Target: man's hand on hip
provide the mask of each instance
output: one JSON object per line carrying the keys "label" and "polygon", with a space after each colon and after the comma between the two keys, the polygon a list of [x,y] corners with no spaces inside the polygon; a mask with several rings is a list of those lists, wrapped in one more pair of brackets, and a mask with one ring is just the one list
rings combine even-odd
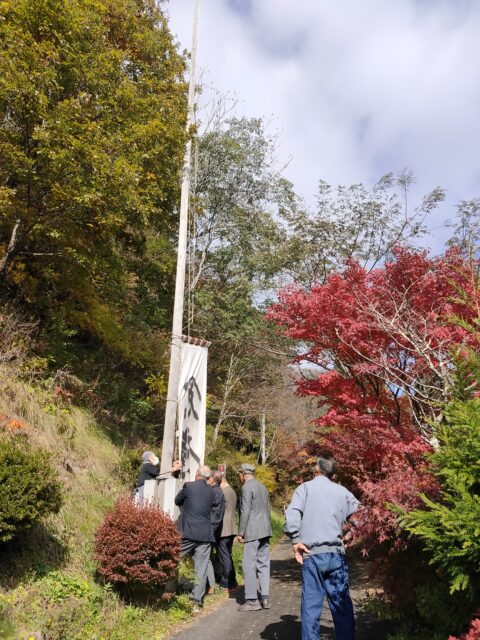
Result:
{"label": "man's hand on hip", "polygon": [[303,564],[303,560],[304,554],[309,554],[310,552],[307,546],[302,543],[295,543],[297,544],[292,544],[292,547],[296,561],[300,564]]}
{"label": "man's hand on hip", "polygon": [[244,537],[240,535],[237,536],[237,540],[240,544],[244,544]]}

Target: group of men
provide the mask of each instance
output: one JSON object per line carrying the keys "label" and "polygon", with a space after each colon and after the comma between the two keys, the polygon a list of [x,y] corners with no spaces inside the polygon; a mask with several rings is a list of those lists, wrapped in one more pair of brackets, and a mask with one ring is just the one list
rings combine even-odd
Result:
{"label": "group of men", "polygon": [[[211,552],[216,547],[220,571],[220,587],[230,591],[236,590],[237,584],[232,555],[234,538],[244,546],[243,566],[246,602],[237,607],[242,611],[269,608],[269,586],[270,570],[269,541],[271,533],[269,496],[265,486],[254,477],[255,467],[244,462],[238,470],[242,487],[240,495],[238,533],[234,522],[238,498],[221,471],[212,471],[206,466],[200,466],[193,482],[186,483],[175,498],[175,503],[180,509],[178,528],[182,535],[181,548],[181,557],[192,556],[196,581],[191,595],[195,608],[200,607],[206,590],[207,578],[211,586],[214,581]],[[257,576],[259,584],[257,593]]]}
{"label": "group of men", "polygon": [[[174,500],[180,511],[178,526],[182,536],[181,557],[192,555],[196,580],[191,596],[196,610],[201,606],[208,579],[211,585],[214,580],[211,559],[212,548],[216,548],[220,569],[220,585],[230,592],[238,587],[231,553],[234,539],[244,546],[243,569],[245,584],[245,602],[237,607],[240,611],[256,611],[269,608],[270,556],[269,542],[271,534],[269,494],[264,485],[255,478],[255,466],[243,463],[238,470],[242,486],[240,495],[238,533],[235,524],[237,496],[221,471],[212,471],[206,466],[199,467],[194,482],[186,482]],[[318,458],[313,471],[314,478],[297,487],[290,504],[285,511],[285,532],[290,539],[295,558],[302,566],[302,599],[301,604],[302,640],[319,640],[321,612],[325,595],[331,609],[337,640],[354,640],[355,630],[354,613],[349,591],[348,567],[345,556],[344,525],[358,509],[360,503],[347,489],[332,480],[336,465],[332,459]],[[173,469],[178,469],[178,462]]]}

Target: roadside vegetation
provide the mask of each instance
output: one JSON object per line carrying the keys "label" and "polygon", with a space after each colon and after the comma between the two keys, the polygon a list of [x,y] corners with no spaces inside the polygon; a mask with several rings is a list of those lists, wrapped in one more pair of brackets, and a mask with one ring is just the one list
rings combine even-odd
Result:
{"label": "roadside vegetation", "polygon": [[[428,253],[427,220],[446,196],[439,186],[410,206],[411,173],[388,173],[372,185],[331,186],[320,180],[315,207],[307,207],[284,176],[277,155],[277,139],[262,118],[233,118],[229,100],[222,100],[200,109],[192,135],[196,159],[191,206],[185,333],[210,340],[206,463],[226,465],[229,482],[238,490],[237,467],[243,462],[254,463],[272,498],[274,539],[281,535],[281,513],[296,483],[309,477],[316,454],[336,456],[342,480],[363,502],[355,542],[367,555],[380,588],[368,604],[372,613],[397,620],[397,640],[477,639],[480,598],[479,504],[480,312],[480,200],[460,202],[448,231],[448,247],[437,257]],[[95,535],[118,499],[131,494],[142,449],[161,448],[175,267],[179,187],[185,140],[187,55],[180,51],[168,27],[167,3],[148,0],[7,0],[0,3],[0,554],[0,638],[17,640],[39,630],[46,640],[159,639],[175,624],[191,617],[187,595],[179,593],[167,598],[163,586],[150,592],[114,587],[95,559]],[[263,463],[260,448],[262,423],[267,437]],[[241,575],[241,547],[235,546],[235,564]]]}

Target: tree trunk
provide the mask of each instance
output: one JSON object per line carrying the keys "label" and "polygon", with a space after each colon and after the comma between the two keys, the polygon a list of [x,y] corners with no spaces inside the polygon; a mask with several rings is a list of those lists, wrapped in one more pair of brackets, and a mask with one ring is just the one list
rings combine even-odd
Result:
{"label": "tree trunk", "polygon": [[18,242],[19,236],[19,232],[21,223],[21,219],[17,219],[13,228],[9,243],[7,247],[6,252],[2,259],[0,261],[0,274],[4,274],[7,268],[11,258],[15,251]]}
{"label": "tree trunk", "polygon": [[225,382],[224,389],[222,405],[218,419],[214,429],[213,436],[213,444],[215,444],[218,438],[221,426],[228,412],[228,403],[230,394],[235,383],[233,381],[234,368],[235,358],[233,352],[231,355],[227,377]]}
{"label": "tree trunk", "polygon": [[263,413],[261,417],[261,432],[260,453],[261,463],[263,467],[266,462],[266,422],[265,413]]}

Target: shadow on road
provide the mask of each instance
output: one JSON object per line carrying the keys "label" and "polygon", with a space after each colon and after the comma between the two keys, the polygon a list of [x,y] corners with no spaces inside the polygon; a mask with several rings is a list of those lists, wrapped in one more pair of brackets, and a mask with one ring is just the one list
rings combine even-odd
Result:
{"label": "shadow on road", "polygon": [[[301,640],[301,622],[298,616],[294,615],[282,615],[280,621],[272,623],[266,626],[264,630],[260,632],[260,638],[263,640]],[[332,640],[335,638],[331,628],[321,625],[320,632],[322,640]]]}
{"label": "shadow on road", "polygon": [[[282,541],[272,550],[271,563],[271,592],[270,596],[271,608],[252,612],[238,612],[235,604],[244,602],[244,587],[229,593],[229,598],[208,615],[200,616],[194,624],[182,630],[174,636],[176,640],[196,640],[206,637],[210,640],[301,640],[301,622],[300,615],[301,593],[301,566],[295,562],[288,541]],[[356,640],[386,640],[388,633],[387,624],[372,618],[361,605],[367,587],[375,587],[375,583],[369,575],[369,563],[358,554],[349,553],[352,598],[355,602],[356,616]],[[320,622],[321,640],[335,640],[334,626],[330,611],[325,600]]]}
{"label": "shadow on road", "polygon": [[282,583],[291,583],[298,584],[301,580],[301,566],[293,559],[281,560],[271,560],[271,578]]}
{"label": "shadow on road", "polygon": [[260,632],[260,637],[264,640],[282,640],[286,639],[291,640],[301,640],[301,624],[297,615],[282,615],[280,621],[272,623],[266,626],[264,630]]}

